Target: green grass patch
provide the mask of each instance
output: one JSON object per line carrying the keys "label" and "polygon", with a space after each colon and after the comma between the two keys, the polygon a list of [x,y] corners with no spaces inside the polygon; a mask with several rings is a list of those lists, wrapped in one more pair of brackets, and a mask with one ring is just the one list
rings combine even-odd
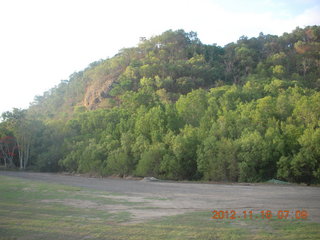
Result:
{"label": "green grass patch", "polygon": [[[113,194],[89,189],[32,181],[0,176],[0,240],[37,239],[59,240],[88,239],[114,239],[133,240],[148,239],[152,240],[171,239],[200,239],[209,240],[256,239],[319,239],[320,233],[320,224],[301,220],[256,219],[252,220],[237,219],[233,220],[217,220],[211,219],[211,212],[195,212],[168,217],[160,218],[150,221],[135,223],[130,212],[118,207],[125,206],[131,209],[144,210],[152,210],[142,202],[133,202],[109,198]],[[114,205],[119,210],[105,209],[104,205]],[[154,211],[161,211],[160,207]],[[151,198],[145,198],[150,202]],[[74,204],[66,204],[74,201]]]}

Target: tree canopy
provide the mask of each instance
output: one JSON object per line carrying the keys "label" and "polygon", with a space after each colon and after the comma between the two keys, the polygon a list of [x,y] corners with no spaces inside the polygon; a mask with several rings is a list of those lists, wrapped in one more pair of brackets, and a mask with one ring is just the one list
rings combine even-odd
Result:
{"label": "tree canopy", "polygon": [[[307,26],[279,36],[261,34],[254,38],[241,37],[236,43],[231,43],[223,47],[203,44],[194,32],[176,31],[169,30],[161,35],[140,41],[137,47],[123,49],[112,58],[92,63],[83,71],[72,74],[68,80],[62,82],[41,96],[37,96],[27,111],[15,109],[11,112],[3,113],[0,128],[1,148],[15,148],[14,156],[9,157],[4,150],[0,156],[0,164],[43,171],[65,171],[103,175],[121,175],[154,176],[160,178],[182,180],[241,181],[252,182],[263,181],[274,178],[295,182],[320,183],[320,26]],[[7,136],[15,140],[9,144],[4,140]]]}

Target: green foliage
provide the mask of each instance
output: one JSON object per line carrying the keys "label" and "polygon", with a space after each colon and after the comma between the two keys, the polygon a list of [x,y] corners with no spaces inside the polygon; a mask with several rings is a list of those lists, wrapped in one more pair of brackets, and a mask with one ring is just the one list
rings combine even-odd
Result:
{"label": "green foliage", "polygon": [[[149,175],[172,179],[201,179],[217,181],[264,181],[276,177],[288,181],[312,183],[320,183],[319,151],[320,83],[319,50],[320,34],[319,25],[296,29],[291,33],[278,36],[260,34],[257,38],[242,37],[235,43],[230,43],[224,47],[202,44],[195,33],[187,33],[183,30],[169,31],[141,42],[134,48],[122,49],[115,57],[90,64],[84,71],[72,74],[68,79],[37,98],[27,111],[14,110],[4,114],[0,129],[1,136],[12,136],[18,139],[24,139],[25,147],[30,148],[29,167],[43,171],[65,171],[105,175],[116,174],[122,176],[135,174],[141,176]],[[17,166],[20,160],[16,157],[13,162]]]}
{"label": "green foliage", "polygon": [[147,113],[144,109],[138,109],[141,111],[138,111],[137,115],[135,128],[137,136],[138,135],[142,135],[148,139],[153,142],[161,141],[161,139],[165,133],[166,129],[166,117],[164,111],[161,107],[161,106],[151,108]]}
{"label": "green foliage", "polygon": [[268,166],[268,162],[266,158],[267,157],[265,144],[266,144],[263,138],[259,133],[260,132],[254,131],[256,132],[248,133],[244,134],[239,140],[239,171],[240,169],[239,178],[240,181],[251,182],[265,180],[264,171],[266,171]]}
{"label": "green foliage", "polygon": [[197,174],[198,174],[197,168],[196,157],[196,153],[199,142],[198,132],[197,129],[187,124],[181,131],[181,133],[176,136],[172,139],[172,143],[171,148],[176,161],[175,166],[176,168],[174,169],[175,175],[178,179],[191,179],[198,178]]}
{"label": "green foliage", "polygon": [[207,108],[207,94],[205,90],[200,89],[191,92],[185,96],[182,95],[176,103],[176,107],[179,114],[186,124],[189,124],[193,126],[199,126],[200,121],[202,116],[204,115],[205,111]]}
{"label": "green foliage", "polygon": [[78,170],[79,164],[79,160],[80,160],[82,155],[82,151],[86,144],[85,142],[78,142],[71,146],[72,150],[73,149],[70,153],[66,155],[66,157],[59,162],[61,166],[65,168],[66,170],[71,172],[75,172]]}
{"label": "green foliage", "polygon": [[50,122],[52,123],[42,126],[39,130],[40,130],[36,136],[33,146],[31,149],[31,163],[33,168],[37,169],[41,171],[60,171],[59,161],[65,156],[65,150],[63,146],[64,138],[67,134],[63,131],[64,126],[62,122]]}
{"label": "green foliage", "polygon": [[102,170],[104,165],[104,161],[106,160],[106,151],[100,144],[96,144],[94,140],[89,140],[89,142],[82,152],[81,157],[79,160],[78,172],[83,173],[88,173],[86,172],[93,173],[97,173],[101,174],[104,173],[100,170]]}
{"label": "green foliage", "polygon": [[294,139],[298,142],[294,143],[299,147],[299,151],[295,151],[287,156],[282,156],[278,163],[278,176],[284,179],[289,179],[296,182],[318,183],[320,179],[319,171],[320,167],[320,150],[319,146],[320,142],[320,133],[319,128],[315,130],[309,127],[304,132],[301,136]]}
{"label": "green foliage", "polygon": [[237,181],[239,174],[237,155],[237,144],[232,140],[227,138],[223,138],[219,140],[214,136],[210,136],[206,138],[200,146],[197,153],[198,157],[197,162],[199,170],[202,173],[205,180],[216,181]]}
{"label": "green foliage", "polygon": [[167,151],[164,144],[163,143],[159,143],[151,146],[146,151],[142,153],[141,158],[138,163],[137,167],[136,174],[140,176],[154,176],[158,177],[161,176],[161,169],[160,165],[163,160],[164,155]]}

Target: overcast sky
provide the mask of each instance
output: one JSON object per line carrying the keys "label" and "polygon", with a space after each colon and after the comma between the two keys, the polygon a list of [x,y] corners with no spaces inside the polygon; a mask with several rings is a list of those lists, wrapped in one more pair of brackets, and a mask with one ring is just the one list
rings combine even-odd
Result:
{"label": "overcast sky", "polygon": [[260,33],[280,35],[284,32],[290,32],[297,26],[320,25],[320,0],[163,0],[159,1],[147,0],[0,0],[0,113],[14,108],[26,108],[36,95],[40,95],[69,77],[73,72],[83,70],[89,63],[112,56],[122,48],[136,46],[140,37],[150,37],[171,29],[176,30],[195,31],[202,42],[208,44],[215,43],[222,46],[230,42],[237,41],[240,36],[256,37]]}

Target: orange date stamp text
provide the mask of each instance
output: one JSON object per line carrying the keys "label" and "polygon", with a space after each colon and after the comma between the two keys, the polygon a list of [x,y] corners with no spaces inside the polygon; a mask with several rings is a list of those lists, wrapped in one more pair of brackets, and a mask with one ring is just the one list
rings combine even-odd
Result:
{"label": "orange date stamp text", "polygon": [[280,219],[284,220],[291,219],[305,220],[307,219],[309,215],[307,210],[276,210],[278,211],[270,210],[263,210],[259,211],[249,210],[240,211],[232,210],[213,210],[212,213],[213,214],[211,218],[214,219],[229,219],[233,220],[238,219],[248,219],[252,220],[257,219]]}

